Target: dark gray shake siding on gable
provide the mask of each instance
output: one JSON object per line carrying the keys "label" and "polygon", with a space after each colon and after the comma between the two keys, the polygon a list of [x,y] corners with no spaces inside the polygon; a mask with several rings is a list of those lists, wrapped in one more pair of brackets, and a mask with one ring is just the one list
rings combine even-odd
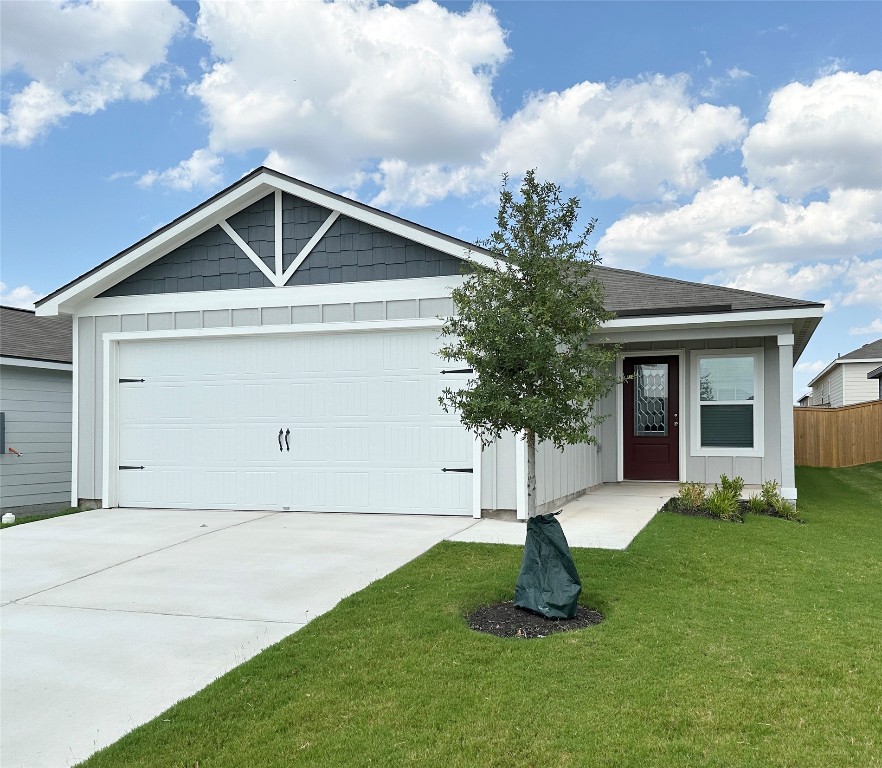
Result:
{"label": "dark gray shake siding on gable", "polygon": [[[270,194],[255,203],[229,218],[228,223],[262,260],[271,271],[275,270],[274,195]],[[237,246],[236,251],[241,253]]]}
{"label": "dark gray shake siding on gable", "polygon": [[104,297],[215,290],[230,288],[246,288],[269,287],[271,283],[252,261],[235,245],[231,239],[218,225],[209,230],[122,281],[99,296]]}
{"label": "dark gray shake siding on gable", "polygon": [[426,277],[461,274],[465,262],[457,258],[341,215],[291,278],[289,285],[317,284]]}
{"label": "dark gray shake siding on gable", "polygon": [[[306,285],[439,276],[461,274],[465,261],[345,216],[340,216],[288,281],[288,285]],[[244,288],[270,287],[271,283],[218,225],[202,234],[104,292],[102,297]],[[285,193],[282,200],[283,252],[283,270],[287,268],[330,215],[331,211]],[[274,195],[270,194],[232,217],[227,221],[269,268],[274,271],[275,229]]]}
{"label": "dark gray shake siding on gable", "polygon": [[330,210],[307,202],[284,192],[282,199],[283,235],[283,270],[287,269],[300,252],[331,214]]}

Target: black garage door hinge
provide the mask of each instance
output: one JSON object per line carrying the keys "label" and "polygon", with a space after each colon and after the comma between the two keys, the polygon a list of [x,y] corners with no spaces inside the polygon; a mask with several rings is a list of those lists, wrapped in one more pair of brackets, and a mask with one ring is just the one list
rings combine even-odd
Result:
{"label": "black garage door hinge", "polygon": [[444,374],[469,373],[473,373],[474,372],[472,368],[464,368],[462,369],[454,369],[442,370],[441,373]]}
{"label": "black garage door hinge", "polygon": [[137,382],[140,383],[144,383],[146,379],[140,378],[120,378],[119,381],[121,383],[133,383]]}
{"label": "black garage door hinge", "polygon": [[444,467],[446,468],[442,468],[442,472],[469,473],[473,473],[474,470],[471,468],[448,468]]}
{"label": "black garage door hinge", "polygon": [[118,470],[142,470],[146,468],[143,466],[123,465],[119,465]]}

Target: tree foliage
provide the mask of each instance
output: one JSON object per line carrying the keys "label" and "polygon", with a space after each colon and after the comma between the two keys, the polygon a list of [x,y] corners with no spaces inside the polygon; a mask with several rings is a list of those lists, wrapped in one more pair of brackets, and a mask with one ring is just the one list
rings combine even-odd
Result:
{"label": "tree foliage", "polygon": [[486,445],[508,430],[523,434],[534,460],[535,440],[549,440],[561,449],[565,444],[595,442],[593,428],[602,420],[594,406],[614,385],[615,346],[588,343],[603,322],[615,316],[603,308],[603,288],[591,271],[600,258],[587,244],[597,222],[593,220],[575,236],[580,201],[562,198],[560,187],[551,182],[539,182],[533,169],[525,175],[517,197],[510,189],[507,176],[503,177],[495,232],[479,244],[496,255],[495,269],[478,265],[452,293],[458,314],[445,320],[443,332],[450,340],[439,352],[444,359],[465,361],[475,372],[464,389],[445,389],[439,401],[446,410],[457,410],[464,425]]}

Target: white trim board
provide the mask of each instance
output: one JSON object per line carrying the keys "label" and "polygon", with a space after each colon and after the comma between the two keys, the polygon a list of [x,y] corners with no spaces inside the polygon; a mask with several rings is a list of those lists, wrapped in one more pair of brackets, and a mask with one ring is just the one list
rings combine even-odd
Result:
{"label": "white trim board", "polygon": [[283,306],[305,306],[325,304],[443,298],[449,298],[452,289],[462,284],[464,276],[447,276],[299,286],[286,286],[274,289],[268,288],[235,289],[165,294],[95,298],[78,308],[76,316],[139,314],[220,309],[261,308]]}
{"label": "white trim board", "polygon": [[[386,320],[306,323],[294,325],[280,325],[204,328],[114,332],[103,333],[104,340],[114,342],[136,340],[235,337],[248,336],[321,334],[363,332],[376,332],[394,330],[440,330],[444,321],[437,319],[410,319],[406,320]],[[441,361],[439,357],[439,367],[443,367]]]}
{"label": "white trim board", "polygon": [[72,372],[74,368],[73,363],[69,363],[37,360],[11,357],[7,356],[0,356],[0,365],[6,366],[52,370]]}

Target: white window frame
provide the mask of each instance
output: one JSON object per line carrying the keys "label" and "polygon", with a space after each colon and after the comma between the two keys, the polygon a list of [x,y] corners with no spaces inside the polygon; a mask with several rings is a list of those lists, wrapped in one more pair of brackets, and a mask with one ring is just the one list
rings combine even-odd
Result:
{"label": "white window frame", "polygon": [[[764,371],[763,364],[764,352],[763,348],[747,349],[702,350],[692,352],[690,363],[690,439],[690,456],[733,456],[760,457],[764,456]],[[700,362],[703,358],[752,357],[754,362],[754,400],[750,401],[753,406],[753,424],[754,444],[752,448],[736,447],[702,447],[701,440]],[[743,404],[747,401],[714,401],[718,404]]]}

